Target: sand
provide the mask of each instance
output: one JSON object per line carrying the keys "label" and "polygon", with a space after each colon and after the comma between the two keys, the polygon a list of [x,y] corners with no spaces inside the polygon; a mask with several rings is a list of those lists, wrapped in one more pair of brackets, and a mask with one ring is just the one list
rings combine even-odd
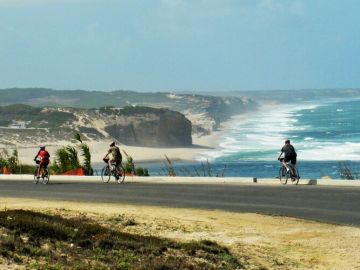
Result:
{"label": "sand", "polygon": [[[124,151],[134,159],[135,163],[161,161],[165,161],[165,155],[174,161],[192,161],[201,159],[201,153],[218,148],[222,135],[231,129],[231,127],[235,121],[241,121],[247,114],[243,114],[238,116],[235,116],[228,121],[224,122],[218,131],[214,131],[209,135],[199,136],[193,135],[193,146],[180,148],[168,148],[144,147],[130,146],[119,143],[119,146],[124,156]],[[106,139],[102,141],[86,141],[90,148],[93,164],[102,163],[102,159],[108,150],[111,139]],[[17,144],[17,148],[20,162],[23,164],[32,164],[35,155],[39,149],[39,145],[25,145]],[[47,149],[52,157],[54,157],[56,150],[63,146],[68,145],[76,146],[76,144],[65,141],[59,141],[55,142],[46,142],[41,145],[46,145]],[[7,150],[11,152],[12,148]]]}

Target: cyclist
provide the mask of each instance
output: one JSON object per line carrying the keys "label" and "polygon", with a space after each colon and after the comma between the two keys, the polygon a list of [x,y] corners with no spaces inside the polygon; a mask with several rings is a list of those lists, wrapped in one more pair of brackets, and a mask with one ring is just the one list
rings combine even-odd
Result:
{"label": "cyclist", "polygon": [[120,166],[122,162],[122,156],[119,147],[116,146],[115,142],[110,143],[110,147],[107,154],[106,154],[103,159],[107,164],[108,162],[109,167],[111,167],[111,164],[114,163],[117,169],[120,170]]}
{"label": "cyclist", "polygon": [[34,159],[35,162],[39,164],[37,175],[38,180],[40,177],[40,173],[42,168],[46,168],[48,165],[50,161],[50,156],[49,152],[45,149],[45,146],[40,146],[40,149],[36,155]]}
{"label": "cyclist", "polygon": [[[287,162],[291,161],[292,166],[293,164],[294,169],[296,168],[297,154],[294,147],[290,144],[290,140],[287,139],[285,142],[285,145],[282,147],[281,152],[278,158],[278,160],[280,160],[285,167],[288,173],[289,171],[289,167],[287,163]],[[295,169],[294,171],[296,171]]]}

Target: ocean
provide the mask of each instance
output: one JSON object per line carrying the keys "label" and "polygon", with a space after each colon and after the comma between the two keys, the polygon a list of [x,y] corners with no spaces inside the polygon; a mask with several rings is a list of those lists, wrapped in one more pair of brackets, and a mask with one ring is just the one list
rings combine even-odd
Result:
{"label": "ocean", "polygon": [[[175,169],[179,175],[210,174],[214,175],[218,174],[230,177],[236,176],[251,177],[266,177],[273,178],[277,176],[279,165],[277,159],[280,150],[284,143],[285,139],[290,139],[298,154],[298,167],[301,177],[306,178],[319,179],[325,177],[329,177],[333,179],[341,179],[340,168],[348,167],[353,172],[360,172],[360,99],[342,100],[322,102],[318,101],[296,104],[290,104],[274,106],[267,110],[257,112],[237,122],[233,122],[231,129],[220,137],[218,142],[219,148],[203,152],[198,157],[198,163],[174,163]],[[164,174],[164,164],[153,164],[148,166],[151,175],[159,175]]]}

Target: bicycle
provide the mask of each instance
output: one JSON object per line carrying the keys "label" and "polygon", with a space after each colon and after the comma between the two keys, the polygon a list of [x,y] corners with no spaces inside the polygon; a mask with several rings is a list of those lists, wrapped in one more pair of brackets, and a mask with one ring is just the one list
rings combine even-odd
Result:
{"label": "bicycle", "polygon": [[290,171],[287,171],[285,166],[282,164],[282,160],[280,158],[281,165],[279,171],[279,177],[281,184],[286,185],[289,178],[291,179],[291,183],[297,185],[299,181],[300,177],[300,175],[298,169],[291,164],[288,164],[289,170]]}
{"label": "bicycle", "polygon": [[41,178],[44,185],[48,183],[50,179],[50,175],[49,170],[47,167],[47,166],[42,167],[40,171],[40,176],[38,176],[38,170],[40,162],[41,161],[37,160],[36,163],[37,164],[36,169],[34,173],[34,178],[33,180],[34,184],[38,184],[39,179]]}
{"label": "bicycle", "polygon": [[112,165],[111,166],[107,165],[102,169],[101,174],[102,181],[107,184],[110,180],[111,176],[113,176],[116,180],[119,183],[123,183],[125,179],[125,170],[123,166],[121,164],[118,169],[115,162],[110,164]]}

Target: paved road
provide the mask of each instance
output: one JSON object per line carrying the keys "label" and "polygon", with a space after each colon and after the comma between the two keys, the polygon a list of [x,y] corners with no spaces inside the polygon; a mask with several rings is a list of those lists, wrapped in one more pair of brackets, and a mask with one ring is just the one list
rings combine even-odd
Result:
{"label": "paved road", "polygon": [[211,209],[217,209],[236,212],[248,212],[290,216],[341,224],[360,226],[360,187],[307,186],[294,186],[243,184],[236,185],[224,184],[167,184],[145,183],[130,183],[118,184],[57,182],[47,185],[33,184],[29,181],[0,181],[0,197],[38,198],[42,199],[99,202],[119,203],[186,208]]}

